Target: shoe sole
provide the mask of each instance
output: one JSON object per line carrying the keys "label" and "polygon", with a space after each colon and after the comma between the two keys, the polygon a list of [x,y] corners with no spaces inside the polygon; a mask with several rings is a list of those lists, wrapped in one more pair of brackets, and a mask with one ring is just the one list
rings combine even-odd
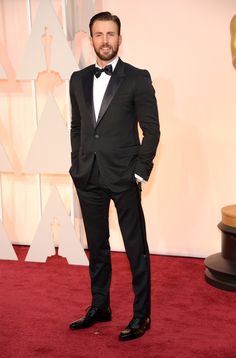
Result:
{"label": "shoe sole", "polygon": [[79,330],[88,328],[92,326],[97,323],[101,323],[108,322],[112,321],[112,318],[108,318],[108,319],[99,320],[90,324],[86,324],[82,325],[82,324],[77,326],[73,326],[69,325],[69,328],[72,330]]}
{"label": "shoe sole", "polygon": [[143,332],[143,333],[131,336],[124,337],[120,336],[119,337],[119,341],[128,341],[136,339],[142,337],[145,333],[147,331],[151,328],[151,324],[148,324]]}

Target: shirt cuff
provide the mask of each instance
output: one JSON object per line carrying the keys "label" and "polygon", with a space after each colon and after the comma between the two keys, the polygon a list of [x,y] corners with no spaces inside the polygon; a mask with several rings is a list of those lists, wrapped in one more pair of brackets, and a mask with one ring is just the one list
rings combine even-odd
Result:
{"label": "shirt cuff", "polygon": [[134,174],[136,181],[139,182],[146,183],[146,182],[143,178],[136,174]]}

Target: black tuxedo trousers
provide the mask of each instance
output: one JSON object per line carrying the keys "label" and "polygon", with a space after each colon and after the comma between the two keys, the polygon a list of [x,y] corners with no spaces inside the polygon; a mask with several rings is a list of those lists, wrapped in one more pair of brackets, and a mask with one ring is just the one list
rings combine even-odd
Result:
{"label": "black tuxedo trousers", "polygon": [[[77,192],[81,207],[90,254],[90,271],[92,298],[92,305],[102,308],[110,306],[110,295],[111,271],[112,273],[109,240],[109,227],[108,218],[110,201],[113,200],[117,211],[119,224],[132,273],[132,283],[134,294],[133,315],[138,318],[143,318],[150,315],[150,260],[148,246],[146,238],[145,222],[141,202],[141,186],[134,181],[129,188],[124,191],[116,193],[107,188],[100,174],[95,157],[93,168],[87,188],[82,190],[77,187]],[[125,300],[125,296],[121,299]]]}

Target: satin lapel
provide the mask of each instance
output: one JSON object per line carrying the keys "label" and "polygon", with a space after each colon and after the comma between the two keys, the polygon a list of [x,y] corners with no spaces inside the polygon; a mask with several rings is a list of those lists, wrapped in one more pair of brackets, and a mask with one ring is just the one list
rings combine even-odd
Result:
{"label": "satin lapel", "polygon": [[84,95],[88,110],[90,113],[91,118],[93,126],[95,127],[96,125],[96,121],[94,108],[93,99],[93,88],[94,70],[94,66],[92,66],[90,72],[89,70],[88,76],[84,77],[83,80]]}
{"label": "satin lapel", "polygon": [[101,120],[106,112],[109,106],[119,87],[125,77],[124,68],[124,64],[120,59],[117,64],[114,72],[112,75],[106,90],[101,106],[99,114],[96,125],[98,125]]}

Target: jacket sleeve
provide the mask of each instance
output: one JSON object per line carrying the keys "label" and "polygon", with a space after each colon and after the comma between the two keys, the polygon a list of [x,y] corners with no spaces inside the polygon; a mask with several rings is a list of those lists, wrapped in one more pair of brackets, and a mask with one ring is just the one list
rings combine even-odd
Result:
{"label": "jacket sleeve", "polygon": [[143,70],[136,80],[135,97],[135,107],[136,113],[140,127],[142,131],[143,136],[135,168],[135,173],[141,177],[145,180],[148,180],[153,166],[153,160],[155,156],[157,147],[159,142],[160,134],[160,129],[158,112],[157,103],[155,95],[155,91],[152,85],[151,78],[149,72],[145,70]]}
{"label": "jacket sleeve", "polygon": [[75,76],[76,76],[76,73],[73,73],[70,80],[70,91],[71,111],[71,127],[70,131],[71,147],[71,157],[72,167],[78,159],[78,155],[80,146],[81,118],[77,100],[76,99],[75,92],[74,87],[75,89],[75,82],[77,83]]}

